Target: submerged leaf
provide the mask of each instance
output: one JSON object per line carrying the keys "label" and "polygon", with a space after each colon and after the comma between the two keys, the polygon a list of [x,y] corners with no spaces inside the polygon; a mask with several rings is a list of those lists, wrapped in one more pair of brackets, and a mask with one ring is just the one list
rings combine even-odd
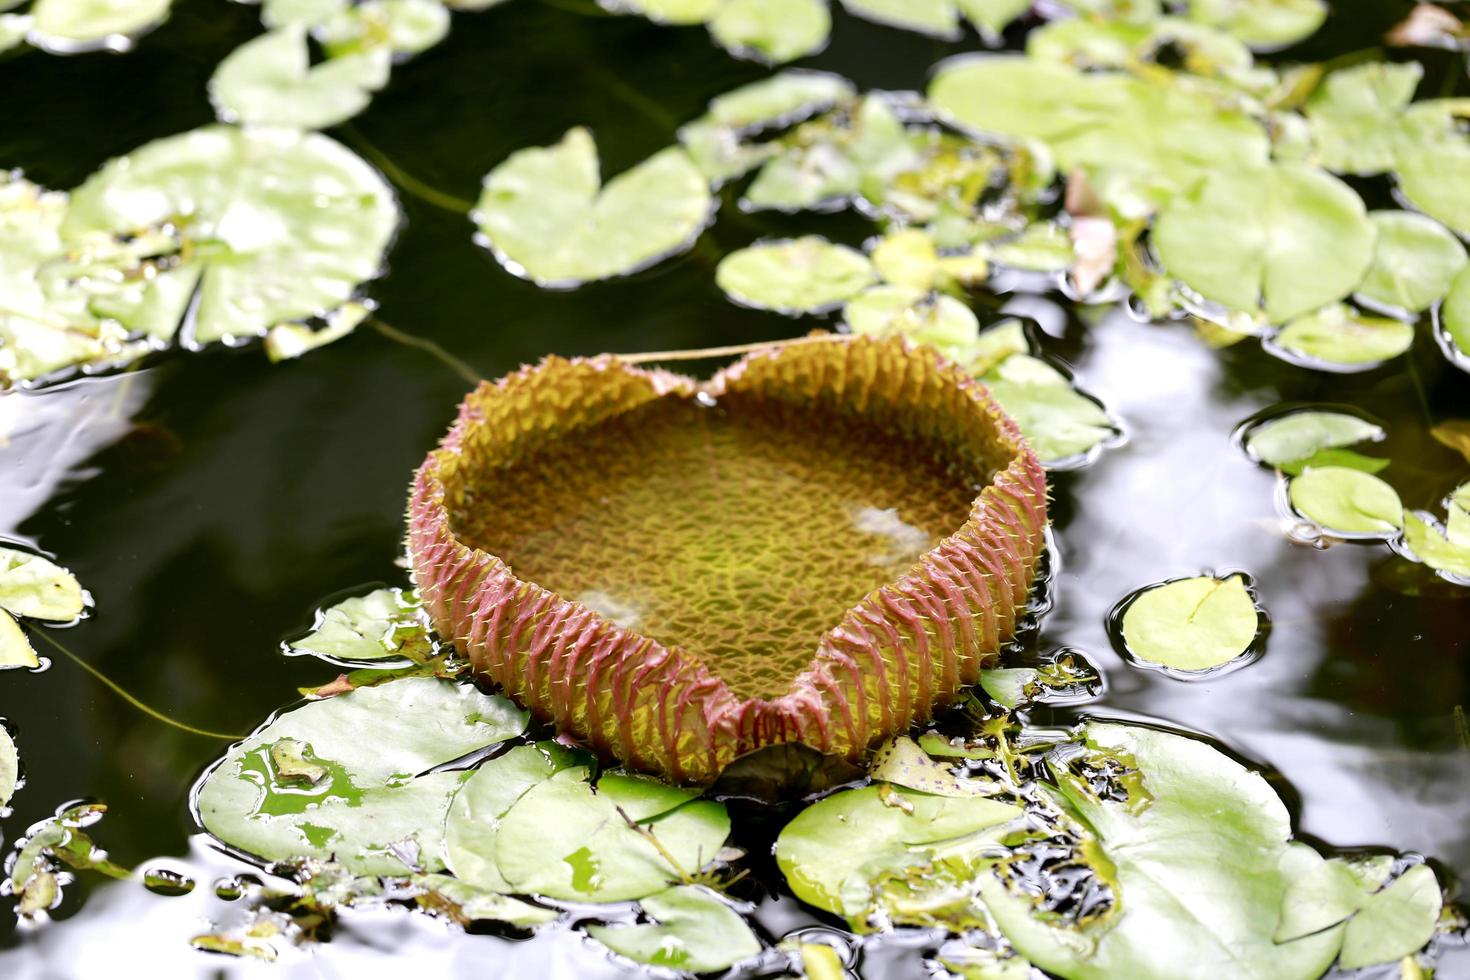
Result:
{"label": "submerged leaf", "polygon": [[1235,575],[1223,580],[1205,576],[1175,581],[1145,590],[1129,602],[1122,615],[1123,638],[1129,652],[1143,661],[1180,671],[1203,671],[1219,667],[1246,654],[1260,630],[1260,615],[1242,577]]}
{"label": "submerged leaf", "polygon": [[760,954],[762,946],[743,918],[715,893],[706,888],[694,886],[678,886],[641,899],[641,908],[655,923],[621,927],[594,925],[588,927],[589,934],[616,952],[638,962],[693,973],[713,973]]}
{"label": "submerged leaf", "polygon": [[510,272],[551,288],[574,287],[590,281],[631,274],[690,247],[710,217],[715,204],[707,181],[681,147],[667,148],[601,186],[596,145],[588,129],[573,128],[555,146],[518,150],[488,174],[473,217],[495,256]]}
{"label": "submerged leaf", "polygon": [[1384,430],[1377,425],[1355,416],[1337,412],[1319,411],[1300,411],[1277,417],[1255,424],[1248,430],[1244,444],[1249,454],[1259,462],[1278,467],[1306,459],[1323,450],[1343,447],[1366,441],[1378,441],[1385,437]]}
{"label": "submerged leaf", "polygon": [[716,283],[734,300],[743,305],[790,314],[822,312],[833,308],[855,297],[875,281],[876,274],[868,258],[852,248],[832,243],[818,236],[808,236],[798,239],[758,243],[731,253],[721,260],[716,272]]}
{"label": "submerged leaf", "polygon": [[1288,491],[1290,502],[1299,514],[1330,532],[1354,535],[1385,536],[1403,527],[1404,519],[1402,503],[1393,488],[1377,477],[1351,468],[1329,466],[1307,469],[1289,482]]}
{"label": "submerged leaf", "polygon": [[276,718],[233,749],[205,778],[198,793],[198,809],[205,828],[229,844],[268,860],[332,856],[357,874],[400,874],[407,870],[436,870],[444,865],[444,816],[464,773],[429,771],[523,731],[528,716],[503,697],[482,695],[474,686],[427,678],[406,678],[305,704]]}

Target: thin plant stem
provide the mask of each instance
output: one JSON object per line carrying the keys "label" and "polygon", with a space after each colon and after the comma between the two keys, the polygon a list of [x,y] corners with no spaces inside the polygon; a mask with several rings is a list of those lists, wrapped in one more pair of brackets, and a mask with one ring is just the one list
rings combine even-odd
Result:
{"label": "thin plant stem", "polygon": [[472,385],[478,384],[482,380],[482,376],[468,364],[446,350],[436,342],[401,331],[375,316],[370,316],[366,322],[381,335],[394,342],[426,352],[444,364]]}
{"label": "thin plant stem", "polygon": [[32,635],[38,636],[56,650],[85,670],[133,707],[158,721],[190,734],[227,741],[237,741],[245,736],[216,732],[197,728],[178,721],[149,706],[127,691],[92,665],[67,648],[47,632],[31,624],[26,624]]}
{"label": "thin plant stem", "polygon": [[431,205],[456,214],[467,215],[474,209],[475,203],[440,190],[408,173],[400,167],[389,157],[371,143],[354,126],[344,126],[343,131],[371,162],[381,170],[397,185],[408,193]]}
{"label": "thin plant stem", "polygon": [[815,334],[801,337],[711,348],[636,353],[611,355],[618,360],[634,364],[651,362],[708,359],[809,344],[843,342],[849,341],[851,336],[844,334]]}

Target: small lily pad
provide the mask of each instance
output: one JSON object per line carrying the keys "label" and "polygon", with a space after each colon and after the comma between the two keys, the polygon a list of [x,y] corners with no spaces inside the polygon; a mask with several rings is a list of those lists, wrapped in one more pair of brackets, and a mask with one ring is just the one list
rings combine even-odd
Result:
{"label": "small lily pad", "polygon": [[1387,483],[1375,476],[1345,467],[1308,468],[1289,482],[1288,495],[1293,508],[1304,517],[1330,532],[1363,536],[1386,536],[1400,529],[1404,522],[1404,512],[1399,496]]}
{"label": "small lily pad", "polygon": [[1325,0],[1188,0],[1188,16],[1192,19],[1219,28],[1255,48],[1271,50],[1291,45],[1314,34],[1326,19],[1329,9]]}
{"label": "small lily pad", "polygon": [[875,281],[876,273],[869,259],[859,251],[843,245],[834,244],[818,236],[807,236],[798,239],[758,243],[731,253],[721,260],[716,271],[716,282],[730,298],[743,305],[794,315],[827,311],[856,297]]}
{"label": "small lily pad", "polygon": [[715,204],[707,180],[681,147],[667,148],[601,186],[596,145],[590,132],[581,127],[572,129],[554,146],[519,150],[488,174],[473,217],[490,248],[506,270],[549,288],[571,288],[590,281],[631,274],[692,246],[711,216]]}
{"label": "small lily pad", "polygon": [[1442,906],[1441,891],[1433,870],[1422,864],[1411,868],[1380,891],[1367,896],[1360,909],[1348,922],[1339,962],[1340,968],[1347,970],[1396,961],[1421,949],[1434,934]]}
{"label": "small lily pad", "polygon": [[121,39],[130,40],[161,24],[167,17],[172,0],[37,0],[29,10],[33,20],[32,39],[47,50],[63,53],[97,50]]}
{"label": "small lily pad", "polygon": [[731,53],[741,57],[749,57],[771,64],[778,64],[818,52],[826,46],[831,27],[831,15],[825,0],[726,0],[708,23],[711,36]]}
{"label": "small lily pad", "polygon": [[1350,368],[1368,368],[1401,355],[1412,346],[1415,332],[1412,324],[1391,318],[1366,316],[1343,304],[1336,304],[1290,322],[1271,339],[1276,347],[1314,362]]}
{"label": "small lily pad", "polygon": [[1248,431],[1244,443],[1247,452],[1258,461],[1275,467],[1306,459],[1322,450],[1350,446],[1361,442],[1382,440],[1386,434],[1381,427],[1358,417],[1344,413],[1312,410],[1297,412],[1269,419],[1252,426]]}
{"label": "small lily pad", "polygon": [[967,334],[973,336],[978,328],[978,322],[973,312],[967,305],[951,296],[933,293],[907,286],[879,285],[867,289],[849,301],[844,310],[844,318],[852,333],[885,336],[896,332],[918,339],[931,335],[960,336]]}
{"label": "small lily pad", "polygon": [[1466,268],[1456,276],[1440,308],[1438,320],[1438,326],[1443,339],[1470,365],[1470,268]]}
{"label": "small lily pad", "polygon": [[221,120],[249,125],[269,125],[317,129],[340,123],[366,108],[375,92],[387,84],[391,66],[391,50],[381,46],[327,59],[311,65],[305,27],[294,23],[268,32],[241,45],[223,59],[208,84],[211,99]]}
{"label": "small lily pad", "polygon": [[1081,457],[1108,440],[1117,437],[1119,430],[1106,411],[1095,401],[1075,389],[1064,375],[1040,359],[1027,354],[1012,354],[981,377],[991,395],[1016,422],[1034,450],[1045,463],[1052,464]]}
{"label": "small lily pad", "polygon": [[19,779],[19,757],[15,743],[9,732],[4,726],[0,724],[0,810],[8,805],[17,787]]}
{"label": "small lily pad", "polygon": [[85,607],[84,594],[79,583],[70,572],[41,556],[0,546],[0,608],[16,615],[57,622],[69,622],[82,614]]}
{"label": "small lily pad", "polygon": [[332,856],[356,874],[400,874],[413,870],[434,871],[444,867],[444,817],[465,773],[435,769],[523,731],[528,715],[504,697],[482,695],[473,685],[413,676],[306,704],[276,718],[237,746],[204,778],[196,800],[203,826],[226,843],[269,861]]}
{"label": "small lily pad", "polygon": [[1234,575],[1224,579],[1205,576],[1175,581],[1148,589],[1136,595],[1122,611],[1122,634],[1128,652],[1141,661],[1179,671],[1194,672],[1212,670],[1247,654],[1260,630],[1260,616],[1242,576]]}
{"label": "small lily pad", "polygon": [[956,0],[841,0],[845,9],[860,17],[891,26],[923,33],[954,41],[959,35],[959,9]]}
{"label": "small lily pad", "polygon": [[616,952],[640,963],[700,974],[724,970],[738,962],[760,955],[762,945],[741,916],[720,896],[706,888],[695,886],[679,886],[645,897],[640,903],[643,912],[654,919],[654,923],[620,927],[595,925],[588,926],[588,934]]}
{"label": "small lily pad", "polygon": [[1466,266],[1467,256],[1463,244],[1441,224],[1431,218],[1405,211],[1376,211],[1369,214],[1378,232],[1373,263],[1356,293],[1365,299],[1392,309],[1412,313],[1420,312],[1445,296],[1458,273]]}
{"label": "small lily pad", "polygon": [[991,782],[960,777],[949,767],[931,757],[917,742],[906,736],[899,736],[876,749],[869,767],[870,779],[933,795],[959,798],[995,795],[996,786]]}
{"label": "small lily pad", "polygon": [[[669,885],[713,862],[730,832],[729,816],[722,805],[649,778],[604,774],[594,791],[582,769],[568,769],[528,789],[502,817],[495,843],[495,860],[500,872],[517,892],[573,901],[608,902],[642,898],[667,889]],[[657,847],[644,834],[657,838]]]}
{"label": "small lily pad", "polygon": [[33,669],[40,666],[40,661],[26,633],[8,613],[0,608],[0,669],[13,668],[28,668]]}
{"label": "small lily pad", "polygon": [[420,906],[443,911],[446,900],[451,906],[450,915],[466,923],[493,921],[527,929],[556,920],[561,914],[555,910],[544,908],[492,891],[484,890],[453,877],[438,873],[421,873],[411,877],[411,883],[425,892],[418,897]]}
{"label": "small lily pad", "polygon": [[352,597],[320,612],[314,630],[306,636],[289,644],[287,653],[312,655],[335,662],[375,661],[402,657],[405,642],[423,641],[424,628],[416,617],[416,603],[409,602],[400,588],[383,588],[361,597]]}

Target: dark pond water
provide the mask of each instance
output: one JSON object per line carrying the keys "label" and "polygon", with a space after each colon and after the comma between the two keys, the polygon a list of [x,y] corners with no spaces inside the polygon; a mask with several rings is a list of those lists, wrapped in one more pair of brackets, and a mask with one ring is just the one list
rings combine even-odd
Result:
{"label": "dark pond water", "polygon": [[[1442,584],[1378,546],[1304,547],[1282,536],[1273,477],[1232,445],[1232,431],[1251,415],[1287,402],[1337,402],[1373,416],[1387,427],[1388,478],[1411,507],[1430,507],[1455,484],[1465,462],[1426,435],[1430,423],[1470,416],[1470,384],[1423,334],[1408,355],[1360,376],[1325,375],[1286,365],[1249,343],[1214,353],[1179,326],[1139,325],[1118,310],[1084,321],[1052,298],[1016,297],[1010,307],[1037,318],[1048,353],[1065,360],[1127,426],[1127,443],[1053,482],[1059,573],[1039,644],[1083,649],[1106,672],[1107,692],[1088,714],[1151,719],[1205,734],[1272,772],[1306,836],[1338,846],[1385,845],[1430,856],[1455,876],[1470,875],[1470,748],[1457,741],[1454,709],[1470,703],[1470,590]],[[438,358],[367,330],[298,361],[272,367],[256,349],[168,357],[139,371],[0,400],[11,433],[0,451],[0,536],[58,554],[97,599],[94,617],[62,639],[140,699],[189,724],[241,734],[333,672],[320,662],[279,656],[278,641],[305,628],[319,598],[366,582],[401,582],[402,514],[409,473],[445,428],[467,383]],[[550,143],[576,123],[592,126],[610,173],[670,143],[676,125],[701,113],[708,98],[766,73],[713,49],[703,33],[599,15],[588,3],[518,0],[480,15],[456,15],[451,38],[400,70],[368,111],[332,135],[453,196],[472,199],[482,175],[515,148]],[[186,870],[203,884],[188,898],[155,897],[136,884],[77,883],[49,928],[20,931],[0,904],[0,977],[245,976],[260,968],[188,950],[204,919],[231,914],[208,884],[246,867],[209,849],[189,816],[188,788],[224,744],[167,727],[132,708],[72,663],[58,657],[47,672],[0,677],[0,715],[22,735],[27,783],[0,827],[7,844],[66,800],[97,798],[110,807],[95,835],[119,863]],[[814,230],[856,244],[871,228],[854,216],[744,216],[730,204],[693,252],[632,279],[556,294],[512,278],[471,242],[467,219],[404,194],[405,221],[386,278],[370,287],[385,322],[438,344],[488,378],[545,355],[703,347],[791,335],[791,321],[731,305],[713,285],[712,266],[723,253],[763,236]],[[73,187],[110,156],[213,120],[204,84],[219,59],[258,30],[258,10],[217,0],[184,0],[166,25],[126,57],[32,55],[0,63],[0,163],[51,187]],[[1114,651],[1105,625],[1112,606],[1135,587],[1208,569],[1249,571],[1272,620],[1263,657],[1250,667],[1193,684],[1130,668]],[[272,975],[583,977],[621,973],[602,953],[562,932],[515,944],[492,936],[467,937],[429,918],[389,911],[348,916],[333,942]],[[838,16],[828,52],[805,63],[847,74],[862,88],[921,88],[933,63],[964,48]],[[1365,1],[1345,6],[1298,56],[1322,60],[1370,45],[1409,5]],[[917,972],[919,960],[898,941],[868,952],[861,971],[872,978]],[[790,899],[766,899],[758,920],[772,938],[816,923]],[[1448,53],[1429,55],[1430,87],[1458,85],[1464,63]],[[1463,957],[1443,975],[1470,976]]]}

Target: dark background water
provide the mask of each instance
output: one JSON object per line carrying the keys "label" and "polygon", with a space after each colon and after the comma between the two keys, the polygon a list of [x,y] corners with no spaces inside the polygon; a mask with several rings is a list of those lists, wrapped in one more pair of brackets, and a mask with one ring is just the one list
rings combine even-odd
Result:
{"label": "dark background water", "polygon": [[[1375,545],[1313,550],[1281,535],[1272,478],[1231,445],[1231,432],[1244,418],[1283,402],[1324,401],[1359,407],[1387,425],[1388,478],[1412,507],[1429,507],[1470,474],[1470,463],[1428,438],[1429,424],[1470,415],[1470,378],[1447,364],[1424,329],[1411,354],[1361,376],[1322,375],[1270,359],[1253,341],[1212,353],[1180,326],[1140,325],[1117,312],[1083,318],[1044,297],[1017,301],[1044,327],[1045,342],[1128,426],[1128,443],[1053,481],[1061,573],[1041,644],[1078,646],[1106,671],[1108,691],[1088,713],[1153,719],[1208,735],[1272,771],[1306,835],[1337,846],[1382,845],[1429,854],[1455,875],[1470,874],[1470,748],[1457,742],[1453,709],[1470,703],[1470,590],[1441,583]],[[95,615],[59,638],[145,701],[190,724],[240,734],[334,671],[314,661],[280,657],[277,642],[307,626],[318,598],[371,581],[399,582],[404,493],[412,469],[445,429],[467,383],[438,359],[367,330],[294,362],[271,366],[257,348],[160,357],[144,370],[0,399],[11,433],[0,451],[0,536],[54,552],[96,596]],[[700,114],[710,97],[767,74],[712,47],[704,32],[606,16],[578,1],[515,0],[485,13],[457,14],[448,40],[401,68],[365,113],[332,135],[455,197],[474,199],[481,176],[515,148],[550,143],[575,124],[593,128],[609,175],[671,143],[677,125]],[[811,326],[730,305],[712,283],[718,257],[759,237],[813,230],[857,244],[873,227],[852,214],[796,217],[740,214],[728,192],[719,219],[691,253],[630,279],[552,294],[509,276],[472,242],[467,218],[401,194],[405,222],[384,278],[368,287],[387,323],[436,342],[488,378],[545,355],[699,347],[787,336]],[[0,714],[18,733],[27,780],[0,828],[7,845],[65,801],[90,796],[111,806],[95,836],[123,864],[154,861],[209,878],[229,865],[195,841],[186,793],[224,743],[182,733],[137,712],[69,661],[58,657],[45,673],[0,675]],[[204,85],[220,58],[258,31],[258,9],[217,0],[182,0],[168,23],[127,56],[29,54],[0,62],[0,163],[54,189],[76,186],[103,161],[148,141],[213,121]],[[188,951],[185,941],[224,908],[201,889],[186,900],[153,897],[132,883],[93,889],[87,881],[69,889],[58,926],[17,933],[0,899],[0,976],[115,976],[122,961],[164,976],[254,969]],[[1113,603],[1138,586],[1207,569],[1250,571],[1273,623],[1261,661],[1207,682],[1186,683],[1130,668],[1112,651],[1104,623]],[[459,936],[419,916],[358,915],[320,957],[280,972],[361,976],[413,967],[470,976],[579,976],[618,971],[587,946],[549,937],[517,945]],[[802,63],[845,73],[863,88],[922,88],[935,61],[971,47],[876,26],[837,13],[828,51]],[[1348,3],[1293,57],[1329,59],[1371,46],[1409,4]],[[1424,93],[1447,91],[1465,77],[1460,55],[1418,51],[1429,67]],[[790,901],[766,903],[761,921],[773,935],[810,922]],[[917,957],[879,950],[866,961],[873,977],[916,968]]]}

